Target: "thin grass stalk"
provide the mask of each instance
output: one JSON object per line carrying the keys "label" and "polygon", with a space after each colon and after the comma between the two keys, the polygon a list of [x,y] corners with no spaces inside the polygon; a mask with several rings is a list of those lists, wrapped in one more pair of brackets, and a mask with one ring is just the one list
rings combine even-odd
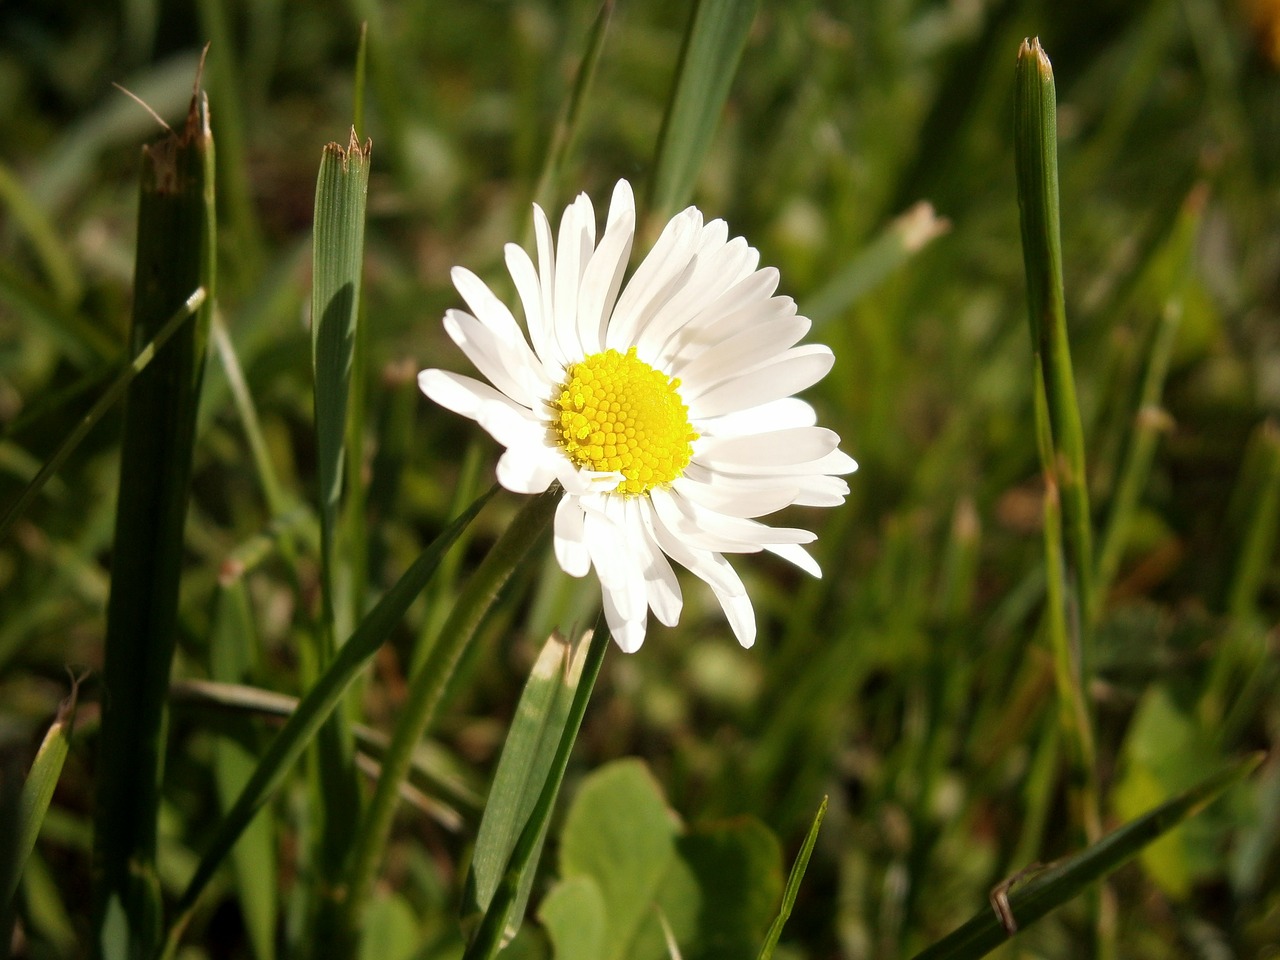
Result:
{"label": "thin grass stalk", "polygon": [[[579,128],[583,108],[594,79],[615,4],[614,0],[603,0],[587,37],[586,49],[575,73],[569,97],[553,131],[549,148],[533,194],[536,202],[545,209],[552,207],[565,159],[572,147]],[[525,228],[526,244],[532,240],[532,225],[530,220]]]}
{"label": "thin grass stalk", "polygon": [[[182,323],[151,364],[129,387],[125,408],[111,588],[107,614],[94,846],[93,952],[97,956],[151,958],[160,940],[161,906],[155,859],[164,749],[165,705],[176,631],[183,542],[197,413],[212,304],[206,299],[192,323]],[[184,129],[144,149],[138,225],[132,340],[135,350],[152,339],[199,288],[213,292],[215,265],[214,152],[206,97],[198,88],[191,101]]]}
{"label": "thin grass stalk", "polygon": [[373,797],[361,823],[348,879],[348,896],[343,909],[343,948],[353,943],[389,837],[401,785],[408,773],[414,749],[436,718],[450,680],[503,587],[530,552],[548,526],[560,495],[558,488],[530,499],[509,525],[468,580],[420,669],[411,677],[405,710],[395,729]]}
{"label": "thin grass stalk", "polygon": [[1092,544],[1083,433],[1071,363],[1063,285],[1056,137],[1056,95],[1051,65],[1038,40],[1024,41],[1018,56],[1014,139],[1022,236],[1033,352],[1043,380],[1052,441],[1052,460],[1043,466],[1054,475],[1061,493],[1067,562],[1079,609],[1081,676],[1090,676],[1092,658],[1089,641],[1094,615]]}
{"label": "thin grass stalk", "polygon": [[[1082,424],[1076,398],[1067,331],[1063,283],[1056,139],[1056,96],[1051,65],[1038,40],[1022,42],[1017,59],[1014,132],[1018,195],[1033,355],[1037,441],[1045,483],[1044,526],[1046,597],[1045,623],[1053,653],[1059,717],[1068,765],[1068,787],[1076,826],[1085,843],[1095,843],[1102,834],[1095,740],[1088,695],[1092,675],[1093,565]],[[1114,957],[1116,929],[1109,896],[1104,889],[1089,899],[1096,954],[1102,958]]]}

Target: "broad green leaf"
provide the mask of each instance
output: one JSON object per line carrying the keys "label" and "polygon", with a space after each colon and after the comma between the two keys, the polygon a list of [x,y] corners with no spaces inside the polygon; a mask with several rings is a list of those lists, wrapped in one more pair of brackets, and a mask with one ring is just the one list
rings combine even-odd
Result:
{"label": "broad green leaf", "polygon": [[597,883],[590,877],[584,875],[559,882],[542,902],[537,915],[553,944],[555,960],[598,960],[605,955],[606,924],[604,898]]}
{"label": "broad green leaf", "polygon": [[566,819],[560,848],[560,871],[565,880],[588,877],[598,886],[603,900],[606,925],[605,948],[599,960],[620,960],[636,956],[632,950],[645,923],[656,925],[653,909],[676,857],[676,842],[680,831],[679,822],[667,806],[649,769],[639,760],[621,760],[601,768],[584,781]]}
{"label": "broad green leaf", "polygon": [[412,908],[403,898],[393,893],[374,897],[369,904],[366,923],[363,929],[359,952],[359,960],[409,960],[416,955],[421,939],[418,920]]}
{"label": "broad green leaf", "polygon": [[[1259,754],[1244,759],[1125,825],[1079,853],[1054,863],[1008,892],[1008,911],[1019,929],[1026,927],[1082,892],[1090,885],[1132,859],[1143,849],[1187,818],[1199,812],[1227,788],[1253,771],[1262,761],[1264,755]],[[1011,936],[993,910],[989,908],[982,911],[954,932],[917,954],[915,960],[972,960],[986,955]]]}

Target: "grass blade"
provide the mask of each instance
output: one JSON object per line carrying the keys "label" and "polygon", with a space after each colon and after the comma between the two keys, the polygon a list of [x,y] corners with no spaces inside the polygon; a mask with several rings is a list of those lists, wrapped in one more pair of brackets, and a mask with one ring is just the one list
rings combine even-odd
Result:
{"label": "grass blade", "polygon": [[398,722],[372,800],[362,822],[350,872],[343,925],[344,936],[354,938],[390,833],[401,784],[407,775],[414,749],[437,715],[448,684],[464,652],[472,642],[502,588],[525,559],[550,522],[560,493],[557,485],[544,494],[530,498],[472,574],[421,667],[412,675],[404,713]]}
{"label": "grass blade", "polygon": [[182,304],[112,382],[70,433],[63,439],[58,448],[32,479],[0,520],[0,541],[7,534],[15,521],[19,519],[45,486],[92,428],[113,405],[123,396],[139,374],[146,370],[158,352],[189,318],[197,314],[207,299],[206,290],[199,286]]}
{"label": "grass blade", "polygon": [[520,919],[517,907],[527,895],[532,878],[529,874],[540,852],[573,746],[611,639],[602,614],[593,632],[581,643],[586,646],[585,655],[575,656],[569,672],[580,671],[570,708],[551,762],[534,807],[519,834],[500,884],[496,890],[475,937],[464,955],[464,960],[491,960],[499,951],[512,923],[518,928]]}
{"label": "grass blade", "polygon": [[[1088,848],[1047,868],[1007,895],[1007,913],[1015,920],[1017,928],[1024,928],[1075,896],[1093,882],[1113,871],[1134,857],[1146,846],[1206,806],[1232,784],[1245,777],[1260,765],[1264,756],[1260,754],[1242,760],[1122,827]],[[976,916],[951,934],[917,954],[914,960],[973,960],[986,955],[1011,936],[994,910],[987,910]]]}
{"label": "grass blade", "polygon": [[209,845],[181,898],[167,938],[164,956],[172,956],[202,891],[259,809],[270,799],[310,741],[340,701],[347,688],[402,619],[406,611],[439,566],[441,558],[492,495],[492,488],[442,532],[365,617],[271,742],[233,806],[213,830]]}
{"label": "grass blade", "polygon": [[[149,367],[130,384],[126,400],[110,594],[107,613],[95,835],[94,948],[108,955],[151,956],[160,935],[160,906],[155,864],[166,696],[175,640],[184,535],[196,420],[212,306],[210,297],[199,307],[195,323],[181,323]],[[197,288],[213,293],[215,236],[213,144],[206,97],[197,87],[184,129],[145,149],[139,208],[132,341],[136,348],[154,339]]]}
{"label": "grass blade", "polygon": [[759,954],[758,960],[771,960],[786,922],[789,918],[821,826],[827,810],[828,798],[824,796],[804,842],[790,871],[779,912],[771,927]]}
{"label": "grass blade", "polygon": [[[465,930],[476,926],[488,910],[505,873],[513,849],[538,800],[558,746],[565,732],[589,643],[580,641],[576,646],[554,633],[544,646],[532,670],[516,709],[490,789],[465,885],[462,922]],[[503,926],[503,940],[511,938],[518,929],[533,878],[532,872],[526,874]]]}
{"label": "grass blade", "polygon": [[0,870],[7,871],[0,881],[0,916],[5,916],[17,891],[24,865],[32,852],[68,753],[78,695],[78,682],[73,680],[71,693],[60,705],[54,720],[42,742],[28,774],[20,796],[14,847],[0,864]]}
{"label": "grass blade", "polygon": [[[356,346],[362,272],[365,213],[371,144],[358,142],[353,129],[347,148],[331,142],[323,151],[317,184],[314,217],[312,328],[314,402],[321,539],[321,611],[307,672],[313,676],[332,662],[341,621],[338,614],[336,556],[345,456],[349,397]],[[317,792],[320,894],[316,918],[321,924],[334,913],[323,901],[329,899],[344,868],[351,844],[351,825],[361,803],[352,737],[343,711],[332,714],[317,739],[318,788]],[[318,943],[328,938],[317,931]]]}
{"label": "grass blade", "polygon": [[665,221],[689,200],[724,106],[758,6],[758,0],[699,0],[694,7],[684,39],[674,87],[667,109],[654,160],[654,173],[649,200],[649,213],[658,222]]}

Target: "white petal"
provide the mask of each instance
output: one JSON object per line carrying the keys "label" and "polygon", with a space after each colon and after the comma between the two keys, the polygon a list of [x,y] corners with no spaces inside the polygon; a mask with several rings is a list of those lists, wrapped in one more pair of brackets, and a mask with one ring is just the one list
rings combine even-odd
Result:
{"label": "white petal", "polygon": [[487,327],[474,317],[463,311],[451,309],[446,312],[443,323],[445,330],[481,373],[500,390],[531,409],[541,404],[549,389],[541,367],[522,337],[513,342],[500,339]]}
{"label": "white petal", "polygon": [[647,621],[647,592],[644,578],[625,530],[610,518],[590,510],[585,516],[584,539],[601,584],[603,604],[606,620],[615,640],[625,652],[634,652],[643,642]]}
{"label": "white petal", "polygon": [[764,484],[753,482],[756,478],[746,480],[714,474],[708,482],[695,480],[686,469],[686,474],[672,483],[672,488],[681,495],[715,512],[737,517],[758,517],[773,513],[795,503],[801,492],[799,484],[792,481],[785,485]]}
{"label": "white petal", "polygon": [[691,397],[682,389],[682,397],[688,405],[691,418],[712,417],[786,397],[812,385],[824,377],[834,363],[834,357],[827,346],[814,344],[793,348],[781,359],[750,373],[734,377],[706,391],[699,396]]}
{"label": "white petal", "polygon": [[801,506],[824,507],[832,507],[842,504],[849,493],[848,483],[836,476],[819,475],[799,477],[800,491],[794,503]]}
{"label": "white petal", "polygon": [[595,214],[590,200],[585,193],[579,195],[562,216],[556,249],[557,260],[554,288],[554,332],[564,356],[572,360],[586,355],[577,331],[577,311],[582,276],[595,244]]}
{"label": "white petal", "polygon": [[538,337],[546,340],[546,344],[538,349],[544,361],[548,359],[563,367],[571,358],[566,355],[556,335],[555,328],[556,318],[555,307],[556,259],[551,227],[546,215],[538,205],[534,203],[534,222],[538,261],[538,269],[541,303],[542,332]]}
{"label": "white petal", "polygon": [[595,354],[603,349],[606,327],[620,288],[634,238],[635,224],[634,201],[629,183],[622,179],[615,188],[605,233],[585,268],[578,297],[577,314],[578,336],[585,354]]}
{"label": "white petal", "polygon": [[698,428],[703,436],[728,437],[817,425],[816,411],[809,403],[796,397],[786,397],[762,405],[699,421]]}
{"label": "white petal", "polygon": [[564,496],[557,506],[554,522],[553,545],[558,564],[569,575],[575,577],[584,577],[590,570],[591,563],[590,556],[584,541],[584,510],[576,497]]}
{"label": "white petal", "polygon": [[797,544],[766,544],[764,549],[788,561],[816,578],[821,579],[822,575],[819,565],[803,547]]}
{"label": "white petal", "polygon": [[687,383],[709,382],[714,383],[724,379],[724,371],[746,370],[779,357],[803,337],[811,324],[806,317],[791,316],[782,319],[753,324],[740,332],[703,349],[687,362],[672,363],[672,373]]}
{"label": "white petal", "polygon": [[701,464],[731,472],[738,472],[747,467],[779,468],[794,464],[808,464],[819,460],[838,448],[839,436],[829,429],[817,427],[806,427],[728,438],[708,438],[698,445],[694,459]]}
{"label": "white petal", "polygon": [[648,603],[658,620],[666,626],[675,626],[678,622],[682,606],[682,595],[677,578],[668,561],[649,531],[646,515],[650,513],[652,508],[647,499],[635,498],[624,502],[631,539],[641,553],[641,562],[646,583]]}
{"label": "white petal", "polygon": [[702,223],[701,214],[691,207],[669,221],[653,248],[637,268],[620,295],[609,322],[605,343],[605,347],[623,351],[636,344],[641,330],[691,274],[696,264],[696,246]]}
{"label": "white petal", "polygon": [[524,341],[524,334],[511,311],[475,273],[461,266],[455,266],[450,273],[455,287],[467,303],[473,315],[500,339],[512,341]]}
{"label": "white petal", "polygon": [[716,589],[713,584],[712,589],[724,612],[727,620],[733,630],[738,641],[742,647],[748,649],[753,646],[757,635],[757,627],[752,603],[748,594],[735,595],[724,593]]}
{"label": "white petal", "polygon": [[422,392],[439,405],[474,420],[501,444],[508,446],[533,443],[545,432],[545,428],[531,412],[488,384],[463,375],[436,369],[420,371],[418,382]]}
{"label": "white petal", "polygon": [[510,446],[499,459],[496,469],[497,479],[504,488],[514,493],[537,494],[544,492],[558,476],[559,462],[564,460],[558,453],[540,445]]}
{"label": "white petal", "polygon": [[504,247],[506,263],[522,303],[530,339],[535,353],[541,362],[544,374],[550,382],[559,382],[562,377],[564,363],[559,354],[559,349],[549,327],[551,316],[544,312],[542,290],[536,269],[527,252],[516,244],[509,243]]}

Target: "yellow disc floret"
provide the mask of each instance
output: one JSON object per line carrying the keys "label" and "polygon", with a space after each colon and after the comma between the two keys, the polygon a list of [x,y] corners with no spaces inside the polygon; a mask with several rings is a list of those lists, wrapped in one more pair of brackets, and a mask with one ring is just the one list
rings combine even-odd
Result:
{"label": "yellow disc floret", "polygon": [[567,379],[552,402],[552,434],[572,462],[596,471],[621,473],[624,478],[615,492],[636,496],[679,478],[692,457],[692,443],[700,436],[692,429],[687,408],[677,391],[681,383],[637,358],[634,346],[624,354],[612,349],[589,356],[567,368]]}

